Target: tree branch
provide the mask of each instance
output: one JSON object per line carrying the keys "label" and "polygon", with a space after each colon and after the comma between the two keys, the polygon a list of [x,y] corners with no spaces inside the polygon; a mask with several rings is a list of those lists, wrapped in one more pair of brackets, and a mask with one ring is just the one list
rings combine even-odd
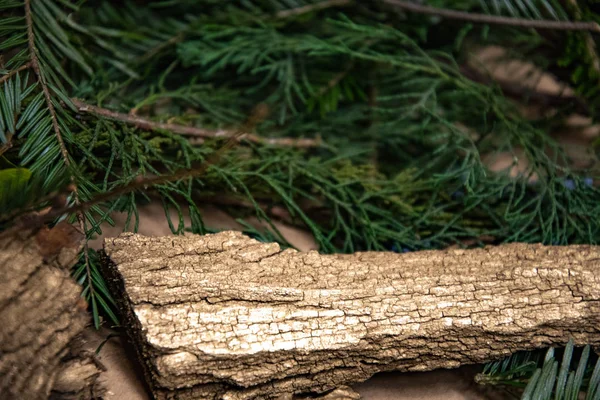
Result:
{"label": "tree branch", "polygon": [[[33,23],[31,7],[31,0],[25,0],[24,4],[27,29],[28,45],[31,59],[30,63],[40,83],[51,118],[53,129],[58,142],[63,160],[68,169],[71,164],[66,146],[59,127],[57,116],[45,78],[40,69],[33,29]],[[93,299],[95,295],[93,285],[88,253],[87,239],[84,244],[84,251],[86,274],[88,283],[90,298]],[[74,202],[76,207],[79,207],[81,203],[75,178],[72,174],[70,177],[72,185]],[[76,213],[79,227],[85,236],[87,229],[84,215],[82,210],[78,210]]]}
{"label": "tree branch", "polygon": [[349,5],[352,1],[350,0],[328,0],[317,3],[308,5],[287,10],[280,11],[276,13],[276,18],[285,18],[299,15],[314,11],[328,8],[338,6]]}
{"label": "tree branch", "polygon": [[[129,124],[141,129],[155,131],[160,130],[164,130],[190,137],[203,138],[231,138],[238,134],[234,131],[224,130],[213,130],[167,123],[163,123],[154,121],[129,114],[121,113],[95,106],[89,105],[78,99],[70,99],[80,112],[88,113]],[[244,139],[255,143],[288,147],[306,148],[317,147],[321,146],[321,140],[308,138],[304,139],[288,138],[265,138],[249,133],[245,133],[239,136],[240,140]]]}
{"label": "tree branch", "polygon": [[29,68],[33,65],[29,62],[9,72],[1,77],[0,78],[0,83],[2,83],[11,78],[11,77],[19,72]]}
{"label": "tree branch", "polygon": [[594,22],[572,22],[541,20],[533,20],[517,18],[489,15],[458,11],[434,7],[418,4],[410,1],[396,0],[383,0],[383,2],[415,13],[425,14],[439,16],[448,19],[453,19],[478,23],[500,25],[539,29],[579,31],[585,31],[600,32],[600,25]]}
{"label": "tree branch", "polygon": [[30,0],[25,0],[25,14],[27,26],[28,45],[31,58],[30,64],[39,80],[51,118],[53,129],[60,147],[61,154],[66,165],[69,166],[70,162],[67,149],[61,134],[57,119],[56,113],[47,84],[43,75],[40,70],[38,57],[37,56],[37,50],[35,46],[35,39],[33,31],[33,25]]}

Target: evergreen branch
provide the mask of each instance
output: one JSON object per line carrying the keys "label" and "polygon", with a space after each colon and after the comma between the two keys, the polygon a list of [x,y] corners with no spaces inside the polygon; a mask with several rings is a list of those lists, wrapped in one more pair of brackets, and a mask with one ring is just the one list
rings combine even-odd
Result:
{"label": "evergreen branch", "polygon": [[35,44],[35,37],[33,31],[33,25],[30,0],[25,0],[25,15],[27,27],[28,46],[31,60],[30,62],[31,66],[39,80],[50,115],[54,132],[60,147],[61,152],[64,162],[67,167],[70,166],[70,162],[66,146],[61,133],[55,109],[52,101],[50,92],[44,77],[40,70],[39,62],[37,54],[37,50]]}
{"label": "evergreen branch", "polygon": [[[279,19],[283,19],[305,14],[313,11],[317,11],[333,7],[352,4],[353,0],[326,0],[321,2],[317,3],[280,11],[275,14],[275,17]],[[165,49],[183,41],[186,35],[186,30],[184,29],[172,37],[152,48],[135,60],[138,64],[148,60]]]}
{"label": "evergreen branch", "polygon": [[[31,67],[37,76],[44,95],[45,101],[49,111],[54,132],[59,145],[64,164],[68,169],[71,165],[68,152],[58,124],[58,119],[51,95],[44,76],[41,72],[35,44],[35,38],[33,30],[33,21],[31,7],[31,0],[25,0],[24,2],[27,31],[27,41],[29,49]],[[90,297],[95,303],[95,291],[89,259],[89,247],[87,239],[84,242],[84,251],[86,275],[90,292]],[[76,182],[72,173],[70,177],[72,183],[73,195],[75,206],[80,206],[80,198]],[[80,229],[85,236],[87,233],[85,219],[83,211],[78,211],[77,218]],[[100,328],[97,319],[97,313],[94,311],[95,322],[96,328]]]}
{"label": "evergreen branch", "polygon": [[206,160],[201,163],[198,167],[184,168],[178,170],[171,174],[146,177],[139,177],[127,185],[119,187],[113,190],[102,193],[84,204],[75,205],[74,207],[65,207],[61,209],[57,209],[52,212],[58,216],[67,213],[84,211],[95,205],[103,203],[113,198],[141,189],[149,187],[177,181],[188,178],[199,178],[229,150],[239,143],[240,138],[244,136],[246,131],[254,128],[259,122],[265,118],[268,111],[267,107],[263,105],[259,105],[248,120],[243,128],[229,136],[228,141],[222,146]]}
{"label": "evergreen branch", "polygon": [[317,3],[308,5],[295,8],[287,10],[280,11],[276,13],[276,17],[281,18],[286,18],[303,14],[332,7],[348,5],[353,1],[351,0],[328,0]]}
{"label": "evergreen branch", "polygon": [[[530,352],[519,352],[511,355],[502,360],[498,360],[485,365],[483,371],[475,376],[474,381],[481,385],[494,385],[518,387],[524,388],[521,398],[526,399],[548,400],[553,399],[566,399],[573,400],[581,398],[585,395],[585,399],[598,399],[600,384],[600,361],[596,360],[595,365],[590,356],[590,345],[585,346],[579,354],[575,355],[574,341],[571,337],[564,349],[560,350],[563,354],[560,358],[553,348],[549,348],[545,352],[540,349]],[[554,367],[554,373],[548,372]]]}
{"label": "evergreen branch", "polygon": [[[241,137],[245,135],[245,131],[252,129],[267,116],[268,110],[267,106],[261,104],[255,110],[242,129],[234,133],[224,145],[219,148],[197,167],[179,169],[171,174],[145,177],[139,176],[128,184],[99,194],[90,200],[82,203],[78,201],[72,206],[68,205],[56,207],[41,215],[27,215],[10,228],[0,232],[0,239],[6,238],[27,227],[34,232],[46,223],[62,216],[74,213],[81,215],[94,206],[123,195],[137,190],[190,178],[199,178],[230,149],[239,143]],[[85,221],[81,219],[80,224],[85,232]],[[87,241],[84,251],[88,252]],[[86,264],[86,271],[90,265]],[[90,290],[94,290],[90,285]]]}
{"label": "evergreen branch", "polygon": [[445,18],[466,21],[476,23],[510,26],[529,28],[555,30],[600,32],[600,26],[595,22],[571,22],[544,20],[536,20],[498,16],[459,11],[428,6],[415,3],[410,1],[396,0],[382,0],[383,2],[415,13],[439,16]]}
{"label": "evergreen branch", "polygon": [[322,146],[321,139],[313,139],[307,138],[303,139],[289,138],[263,138],[251,133],[245,133],[240,136],[237,132],[225,130],[212,130],[180,125],[175,124],[158,122],[139,117],[135,115],[116,112],[103,108],[87,104],[80,100],[76,99],[71,99],[72,103],[76,106],[79,112],[87,113],[132,125],[140,129],[155,131],[160,130],[168,131],[186,136],[200,138],[235,138],[244,139],[254,143],[280,146],[285,147],[308,148]]}
{"label": "evergreen branch", "polygon": [[0,78],[0,83],[2,83],[6,81],[19,72],[27,69],[33,66],[31,62],[29,62],[9,72],[1,77]]}

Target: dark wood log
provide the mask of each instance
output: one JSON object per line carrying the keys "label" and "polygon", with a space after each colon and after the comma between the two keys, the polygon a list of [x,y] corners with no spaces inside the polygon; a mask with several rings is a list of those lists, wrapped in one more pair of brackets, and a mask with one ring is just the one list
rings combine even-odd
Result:
{"label": "dark wood log", "polygon": [[211,235],[178,237],[146,237],[129,233],[105,241],[105,265],[110,284],[154,395],[160,399],[254,399],[327,392],[365,379],[382,370],[423,371],[491,361],[518,351],[565,344],[572,337],[576,344],[600,345],[600,246],[547,247],[540,245],[513,244],[473,250],[426,251],[402,254],[370,252],[347,255],[321,255],[316,252],[282,251],[276,243],[261,243],[234,231]]}
{"label": "dark wood log", "polygon": [[81,288],[70,276],[69,269],[77,260],[80,242],[70,242],[62,225],[54,230],[43,229],[37,232],[22,232],[12,237],[0,240],[0,398],[4,400],[19,399],[35,400],[52,398],[59,399],[92,399],[103,392],[96,382],[100,371],[91,356],[79,352],[77,337],[89,322],[89,315],[86,311],[87,306],[80,296]]}

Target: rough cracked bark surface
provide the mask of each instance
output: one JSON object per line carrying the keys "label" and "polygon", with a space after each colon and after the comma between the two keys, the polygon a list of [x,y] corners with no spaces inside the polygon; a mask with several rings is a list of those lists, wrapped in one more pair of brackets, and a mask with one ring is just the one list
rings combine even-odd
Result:
{"label": "rough cracked bark surface", "polygon": [[148,237],[130,234],[105,240],[106,262],[112,289],[118,300],[155,397],[166,399],[233,399],[274,398],[291,394],[320,393],[369,378],[374,373],[387,370],[421,371],[489,361],[520,350],[565,344],[571,336],[579,344],[600,345],[600,247],[588,246],[551,247],[517,244],[474,250],[427,251],[403,254],[371,252],[348,255],[320,255],[315,252],[281,251],[277,244],[264,244],[232,231],[213,235],[181,237]]}
{"label": "rough cracked bark surface", "polygon": [[[95,364],[90,366],[90,359],[74,351],[76,346],[74,338],[82,331],[90,319],[80,301],[81,288],[70,278],[68,268],[76,262],[77,248],[57,249],[58,255],[45,262],[40,252],[40,248],[34,236],[28,232],[0,241],[0,398],[8,400],[15,399],[47,399],[52,394],[53,398],[68,399],[90,399],[94,388],[99,394],[96,382],[99,371]],[[74,373],[86,381],[73,382]],[[65,362],[66,357],[71,361]]]}

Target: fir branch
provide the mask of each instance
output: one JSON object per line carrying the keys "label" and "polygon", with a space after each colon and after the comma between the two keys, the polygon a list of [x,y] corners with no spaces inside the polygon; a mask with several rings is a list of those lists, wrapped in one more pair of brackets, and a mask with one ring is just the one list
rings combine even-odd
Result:
{"label": "fir branch", "polygon": [[[33,21],[31,7],[31,0],[24,0],[26,27],[27,25],[27,40],[30,56],[30,64],[36,75],[41,86],[51,119],[54,132],[59,145],[64,164],[69,169],[71,164],[66,146],[59,126],[58,119],[47,83],[44,76],[41,72],[35,42],[35,36],[33,30]],[[90,263],[88,254],[89,250],[88,241],[85,240],[83,249],[84,255],[86,275],[90,292],[90,298],[94,304],[94,309],[96,309],[95,304],[96,298]],[[81,204],[75,177],[71,173],[70,177],[74,202],[76,207]],[[80,229],[84,235],[88,234],[83,210],[76,213]],[[99,329],[98,313],[94,312],[94,320],[96,328]]]}
{"label": "fir branch", "polygon": [[245,133],[241,135],[234,131],[224,130],[212,130],[168,123],[157,122],[130,114],[120,113],[103,108],[87,104],[80,100],[76,99],[71,99],[72,103],[76,106],[79,112],[87,113],[132,125],[140,129],[153,131],[162,130],[168,131],[186,136],[198,138],[228,138],[239,137],[240,140],[244,139],[254,143],[288,147],[305,148],[318,147],[322,145],[321,139],[299,138],[264,138],[251,133]]}
{"label": "fir branch", "polygon": [[[33,31],[33,24],[30,0],[25,0],[25,15],[27,27],[28,46],[31,60],[30,62],[31,66],[39,80],[50,115],[55,135],[59,144],[64,163],[68,167],[70,166],[70,162],[68,152],[59,127],[55,108],[54,107],[49,89],[45,80],[45,78],[41,72],[35,44],[35,37]],[[76,190],[74,192],[77,198]]]}
{"label": "fir branch", "polygon": [[9,72],[1,77],[0,78],[0,83],[2,83],[6,81],[19,72],[27,69],[31,67],[32,67],[32,62],[29,62]]}
{"label": "fir branch", "polygon": [[415,13],[431,15],[452,19],[477,23],[519,27],[539,29],[575,31],[583,31],[600,32],[600,26],[595,22],[571,22],[544,20],[536,20],[498,16],[459,11],[422,5],[411,1],[397,0],[382,0],[383,2],[399,8],[407,10]]}
{"label": "fir branch", "polygon": [[276,17],[281,18],[286,18],[300,15],[308,13],[314,11],[321,10],[332,7],[348,5],[352,3],[352,0],[327,0],[316,3],[287,10],[280,11],[276,13]]}

